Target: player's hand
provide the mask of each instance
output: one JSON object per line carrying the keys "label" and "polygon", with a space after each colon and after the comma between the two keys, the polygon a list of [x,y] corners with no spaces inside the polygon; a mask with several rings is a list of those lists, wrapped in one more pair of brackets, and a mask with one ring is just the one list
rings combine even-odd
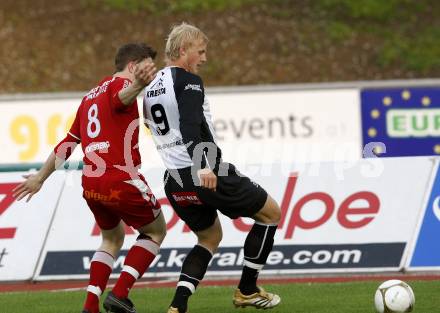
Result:
{"label": "player's hand", "polygon": [[213,191],[216,191],[217,183],[217,176],[213,173],[211,169],[207,168],[197,170],[197,174],[200,180],[200,186],[209,189]]}
{"label": "player's hand", "polygon": [[25,181],[21,183],[13,189],[13,197],[15,197],[17,201],[18,201],[27,196],[26,202],[29,202],[33,195],[38,192],[41,188],[43,184],[41,180],[38,175],[34,174],[28,174],[22,176],[26,179]]}
{"label": "player's hand", "polygon": [[146,60],[138,64],[134,72],[136,83],[143,86],[144,87],[148,85],[154,78],[156,74],[157,70],[155,65],[153,61],[149,59]]}

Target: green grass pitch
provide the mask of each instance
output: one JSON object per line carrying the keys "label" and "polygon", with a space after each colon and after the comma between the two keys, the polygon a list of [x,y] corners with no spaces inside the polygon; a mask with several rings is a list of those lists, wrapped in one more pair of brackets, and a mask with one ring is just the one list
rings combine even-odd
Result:
{"label": "green grass pitch", "polygon": [[[282,303],[277,307],[267,312],[274,313],[374,313],[373,296],[379,282],[371,281],[363,282],[335,283],[302,283],[271,285],[266,285],[265,289],[278,293],[282,299]],[[0,313],[80,313],[86,291],[75,291],[0,293]],[[231,299],[234,287],[221,287],[201,286],[190,300],[189,313],[228,313],[232,312],[243,313],[262,312],[252,308],[236,309],[232,304]],[[135,303],[138,313],[165,313],[172,297],[174,288],[134,288],[131,293],[131,298]],[[415,313],[431,313],[440,312],[440,281],[409,281],[416,295]]]}

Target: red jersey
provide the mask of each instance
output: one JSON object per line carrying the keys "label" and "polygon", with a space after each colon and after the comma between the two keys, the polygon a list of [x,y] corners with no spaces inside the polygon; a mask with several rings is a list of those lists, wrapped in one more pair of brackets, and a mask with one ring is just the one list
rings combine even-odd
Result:
{"label": "red jersey", "polygon": [[84,153],[84,173],[90,170],[95,171],[100,171],[112,169],[119,169],[128,172],[137,171],[141,161],[138,144],[139,130],[139,114],[136,99],[132,105],[124,105],[119,98],[118,94],[120,90],[128,86],[131,82],[127,79],[116,77],[106,77],[99,84],[85,95],[77,111],[75,119],[67,136],[54,150],[58,157],[66,159],[70,156],[74,146],[80,142]]}

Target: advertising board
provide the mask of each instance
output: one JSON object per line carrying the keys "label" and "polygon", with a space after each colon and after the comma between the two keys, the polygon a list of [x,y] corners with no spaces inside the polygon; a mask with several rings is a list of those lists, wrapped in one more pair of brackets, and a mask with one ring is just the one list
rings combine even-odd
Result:
{"label": "advertising board", "polygon": [[[358,271],[394,271],[402,269],[407,252],[407,243],[412,239],[423,203],[425,189],[429,181],[433,165],[432,161],[426,158],[399,158],[395,159],[365,159],[349,164],[328,163],[310,164],[271,164],[269,169],[263,164],[239,168],[266,189],[281,206],[282,216],[275,239],[275,246],[264,269],[266,272],[283,273]],[[100,232],[81,195],[82,191],[79,182],[80,173],[74,171],[66,176],[66,182],[37,273],[39,279],[63,279],[71,277],[86,277],[93,253],[100,243]],[[185,255],[196,242],[196,238],[174,213],[163,193],[162,185],[163,169],[155,168],[145,172],[145,176],[162,205],[167,225],[168,232],[159,255],[153,263],[146,276],[163,275],[177,275]],[[242,245],[252,224],[250,218],[231,220],[221,215],[224,232],[223,240],[209,268],[211,274],[239,273],[243,258]],[[125,255],[137,236],[132,229],[126,228],[127,234],[123,249],[115,264],[114,275],[120,271]],[[403,171],[406,179],[400,179]]]}
{"label": "advertising board", "polygon": [[48,233],[64,182],[64,178],[65,172],[61,171],[56,173],[48,179],[47,184],[49,188],[43,188],[40,193],[36,194],[30,202],[26,203],[24,198],[22,201],[17,202],[13,196],[13,189],[23,180],[22,176],[26,172],[4,173],[0,173],[0,281],[23,280],[28,280],[32,278]]}
{"label": "advertising board", "polygon": [[379,142],[384,144],[376,148],[377,155],[387,157],[410,156],[419,156],[440,155],[440,88],[436,87],[414,87],[412,88],[387,88],[367,89],[361,90],[361,105],[362,119],[363,145],[373,142]]}
{"label": "advertising board", "polygon": [[[330,161],[360,158],[362,154],[360,122],[359,93],[357,89],[342,89],[338,90],[292,91],[266,91],[219,93],[207,94],[211,106],[218,143],[222,149],[226,160],[233,160],[237,162],[270,163],[278,162],[326,160]],[[5,134],[1,144],[0,164],[9,163],[29,163],[44,162],[56,144],[63,139],[73,121],[82,96],[78,94],[77,98],[53,98],[34,100],[1,101],[0,133]],[[162,162],[156,152],[155,147],[148,129],[142,125],[140,130],[139,141],[142,160],[149,166],[162,166]],[[70,160],[82,160],[82,152],[77,148]],[[142,97],[138,97],[139,112],[142,117]]]}

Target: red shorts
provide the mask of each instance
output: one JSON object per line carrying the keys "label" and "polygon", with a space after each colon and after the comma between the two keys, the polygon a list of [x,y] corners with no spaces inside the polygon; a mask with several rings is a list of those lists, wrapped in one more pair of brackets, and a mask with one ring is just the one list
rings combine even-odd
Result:
{"label": "red shorts", "polygon": [[98,177],[87,177],[83,175],[82,182],[83,190],[83,196],[95,217],[97,223],[101,229],[106,230],[112,229],[118,225],[121,220],[126,224],[136,229],[148,224],[155,220],[160,213],[160,205],[152,193],[144,177],[140,173],[135,177],[130,177],[127,173],[116,171],[109,171],[102,176]]}

